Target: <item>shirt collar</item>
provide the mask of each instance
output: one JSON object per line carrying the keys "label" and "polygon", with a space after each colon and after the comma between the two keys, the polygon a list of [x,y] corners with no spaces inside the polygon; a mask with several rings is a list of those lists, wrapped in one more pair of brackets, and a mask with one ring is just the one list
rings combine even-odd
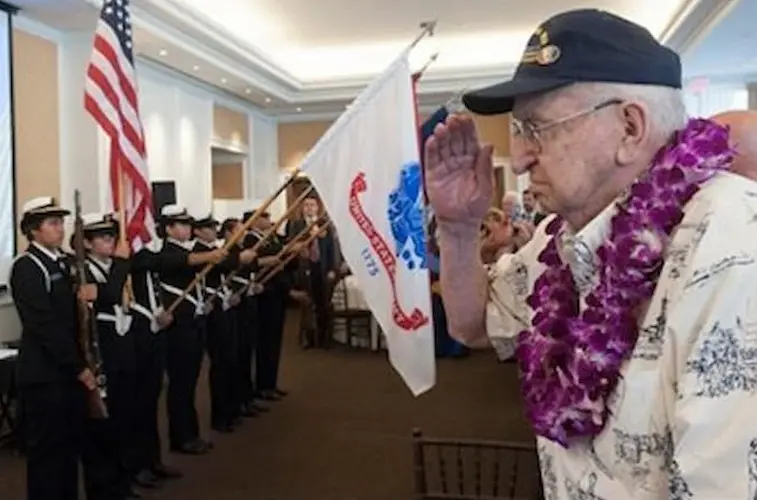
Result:
{"label": "shirt collar", "polygon": [[53,261],[57,261],[61,258],[63,254],[58,250],[52,250],[45,247],[34,241],[30,244]]}
{"label": "shirt collar", "polygon": [[102,259],[91,254],[87,257],[96,265],[99,266],[105,270],[105,271],[109,271],[112,264],[112,259],[110,258]]}
{"label": "shirt collar", "polygon": [[173,238],[169,237],[165,240],[175,245],[190,251],[194,248],[195,243],[194,240],[188,240],[183,242]]}
{"label": "shirt collar", "polygon": [[611,227],[611,221],[617,210],[615,201],[604,209],[578,232],[572,231],[566,223],[557,235],[557,246],[562,260],[568,264],[579,292],[583,293],[596,283],[597,273],[597,264],[596,253],[606,240],[609,235]]}

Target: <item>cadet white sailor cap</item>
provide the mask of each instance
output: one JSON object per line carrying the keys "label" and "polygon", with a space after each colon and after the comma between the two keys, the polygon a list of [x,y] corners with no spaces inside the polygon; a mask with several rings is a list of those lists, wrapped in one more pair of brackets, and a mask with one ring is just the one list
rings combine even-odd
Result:
{"label": "cadet white sailor cap", "polygon": [[54,197],[46,196],[41,197],[37,197],[27,201],[23,206],[22,210],[24,217],[33,216],[48,216],[52,217],[61,216],[59,217],[70,215],[70,211],[63,208],[58,205]]}
{"label": "cadet white sailor cap", "polygon": [[189,215],[185,207],[177,204],[169,204],[162,207],[161,212],[161,219],[165,222],[193,222],[193,216]]}
{"label": "cadet white sailor cap", "polygon": [[117,222],[111,213],[106,213],[96,212],[82,215],[83,230],[89,232],[109,230],[113,230],[116,228]]}

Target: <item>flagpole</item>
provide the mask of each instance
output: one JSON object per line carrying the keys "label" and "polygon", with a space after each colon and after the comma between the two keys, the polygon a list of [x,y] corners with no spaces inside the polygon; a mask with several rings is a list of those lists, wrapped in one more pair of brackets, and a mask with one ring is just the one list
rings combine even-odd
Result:
{"label": "flagpole", "polygon": [[[119,238],[121,242],[128,241],[127,231],[126,227],[127,223],[125,207],[125,178],[122,160],[120,157],[117,164],[118,190],[119,201],[118,206],[119,230]],[[122,291],[122,307],[125,312],[128,312],[133,296],[133,292],[131,280],[131,276],[128,275]]]}
{"label": "flagpole", "polygon": [[[288,178],[270,195],[265,200],[252,217],[245,221],[225,243],[223,249],[227,251],[239,241],[244,235],[262,215],[280,194],[294,181],[298,174],[303,172],[302,166],[306,160],[313,156],[314,152],[327,141],[334,132],[336,125],[341,122],[339,118],[311,150],[298,167],[293,170]],[[204,268],[198,273],[192,281],[170,305],[167,311],[172,313],[181,302],[209,272],[216,265],[212,262],[206,264]],[[420,24],[421,32],[407,47],[406,51],[410,51],[427,36],[433,36],[436,26],[437,20],[425,21]]]}
{"label": "flagpole", "polygon": [[[222,249],[228,251],[242,239],[250,228],[261,218],[263,213],[269,208],[278,196],[286,190],[288,186],[292,184],[299,170],[295,169],[289,177],[270,195],[265,199],[261,206],[258,207],[250,218],[238,227],[236,231],[231,236],[223,245]],[[189,285],[183,290],[181,295],[175,298],[166,311],[172,314],[179,305],[210,271],[216,264],[212,262],[208,262],[200,272],[196,273],[195,277]]]}
{"label": "flagpole", "polygon": [[[251,249],[253,253],[256,253],[267,241],[295,211],[310,194],[315,188],[311,183],[288,208],[284,215],[277,220],[260,238]],[[242,268],[237,268],[226,275],[221,285],[217,289],[222,290],[231,284],[234,278]],[[204,304],[206,305],[212,302],[216,296],[211,296]]]}
{"label": "flagpole", "polygon": [[454,103],[462,99],[462,96],[468,91],[468,87],[465,87],[457,92],[446,101],[443,106],[444,107],[446,108],[450,106]]}
{"label": "flagpole", "polygon": [[420,34],[412,41],[407,50],[409,50],[415,47],[427,36],[431,37],[434,36],[437,20],[427,21],[421,22],[419,26],[422,30]]}
{"label": "flagpole", "polygon": [[420,80],[424,74],[428,69],[437,59],[439,55],[439,52],[437,52],[430,56],[428,60],[424,65],[419,71],[414,74],[417,75],[418,80]]}

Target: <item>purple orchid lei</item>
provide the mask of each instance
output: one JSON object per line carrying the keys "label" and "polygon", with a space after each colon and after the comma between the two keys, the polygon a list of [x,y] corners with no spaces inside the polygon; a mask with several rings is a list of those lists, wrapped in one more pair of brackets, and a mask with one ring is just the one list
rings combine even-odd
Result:
{"label": "purple orchid lei", "polygon": [[670,235],[683,218],[683,208],[704,183],[720,172],[730,168],[734,154],[729,146],[727,129],[705,119],[691,119],[669,144],[658,152],[646,174],[632,185],[612,219],[609,239],[597,252],[599,275],[598,285],[586,296],[584,311],[579,311],[579,298],[570,269],[561,259],[555,237],[564,225],[558,217],[547,226],[547,233],[553,236],[538,258],[547,268],[537,280],[527,302],[534,312],[531,328],[520,333],[516,355],[519,363],[526,415],[538,435],[568,447],[570,439],[594,436],[602,430],[610,412],[607,401],[618,383],[622,366],[631,356],[639,333],[637,308],[652,296],[664,262],[664,254]]}

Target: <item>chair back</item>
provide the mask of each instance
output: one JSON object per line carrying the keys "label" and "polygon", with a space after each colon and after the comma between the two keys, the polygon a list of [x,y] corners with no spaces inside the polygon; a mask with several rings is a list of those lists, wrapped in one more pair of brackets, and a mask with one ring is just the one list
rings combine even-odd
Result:
{"label": "chair back", "polygon": [[415,500],[535,500],[543,498],[540,475],[535,443],[506,442],[500,441],[441,439],[424,437],[420,429],[414,429],[413,437]]}

